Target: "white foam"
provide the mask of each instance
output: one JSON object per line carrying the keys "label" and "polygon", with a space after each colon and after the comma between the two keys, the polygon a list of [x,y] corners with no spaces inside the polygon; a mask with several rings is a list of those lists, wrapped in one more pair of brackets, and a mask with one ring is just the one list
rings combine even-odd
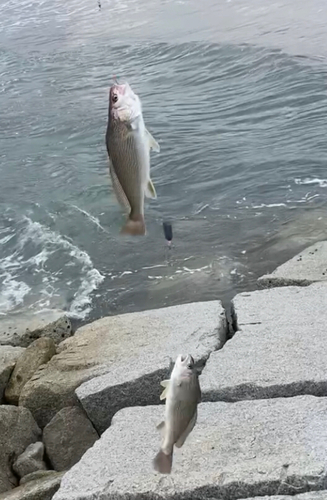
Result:
{"label": "white foam", "polygon": [[[32,290],[33,296],[33,309],[37,310],[41,307],[67,306],[64,301],[64,294],[60,293],[61,287],[69,290],[72,286],[76,291],[68,311],[71,316],[84,320],[91,311],[91,293],[97,288],[104,278],[98,270],[94,268],[93,263],[89,255],[62,236],[39,223],[32,221],[29,217],[24,217],[23,221],[25,225],[18,235],[18,242],[13,253],[3,258],[0,263],[0,276],[2,283],[2,287],[0,291],[0,313],[5,313],[24,303],[26,297]],[[50,269],[46,264],[53,254],[59,255],[63,261],[63,267],[73,267],[72,272],[76,272],[76,278],[72,280],[71,273],[67,274],[67,280],[62,268],[58,263],[58,269]],[[35,254],[29,257],[25,257],[27,249],[29,254],[35,246]],[[29,276],[33,276],[33,286],[29,285]],[[39,299],[35,301],[35,295],[39,295]]]}
{"label": "white foam", "polygon": [[24,301],[24,297],[28,294],[31,289],[26,283],[22,281],[18,281],[9,273],[5,273],[5,275],[1,275],[1,279],[4,277],[1,289],[0,290],[0,310],[1,314],[3,314],[22,304]]}
{"label": "white foam", "polygon": [[252,205],[252,208],[256,209],[265,208],[263,207],[268,208],[285,207],[287,207],[288,206],[284,203],[277,203],[265,204],[263,203],[259,205]]}
{"label": "white foam", "polygon": [[299,178],[295,178],[294,180],[295,184],[300,185],[318,185],[321,187],[327,187],[327,179],[313,178],[305,178],[303,179]]}

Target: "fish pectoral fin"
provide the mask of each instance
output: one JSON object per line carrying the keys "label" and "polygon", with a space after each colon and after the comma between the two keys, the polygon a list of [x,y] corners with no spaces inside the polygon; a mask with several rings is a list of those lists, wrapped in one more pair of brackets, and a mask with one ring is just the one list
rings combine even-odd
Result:
{"label": "fish pectoral fin", "polygon": [[160,396],[160,400],[162,400],[166,398],[167,397],[168,389],[170,387],[166,386],[164,390]]}
{"label": "fish pectoral fin", "polygon": [[175,444],[176,447],[178,448],[182,447],[187,437],[193,429],[196,423],[197,417],[197,409],[196,409],[193,416],[190,421],[185,430],[181,435]]}
{"label": "fish pectoral fin", "polygon": [[145,194],[147,198],[149,198],[156,199],[157,197],[156,191],[154,186],[151,180],[152,179],[149,179],[145,189]]}
{"label": "fish pectoral fin", "polygon": [[170,381],[170,379],[164,379],[166,380],[162,380],[160,383],[161,386],[166,387],[169,385]]}
{"label": "fish pectoral fin", "polygon": [[163,430],[163,429],[165,425],[165,421],[162,421],[156,426],[157,430]]}
{"label": "fish pectoral fin", "polygon": [[147,137],[149,144],[149,148],[156,152],[160,153],[160,147],[158,143],[154,138],[150,132],[145,128],[145,133]]}

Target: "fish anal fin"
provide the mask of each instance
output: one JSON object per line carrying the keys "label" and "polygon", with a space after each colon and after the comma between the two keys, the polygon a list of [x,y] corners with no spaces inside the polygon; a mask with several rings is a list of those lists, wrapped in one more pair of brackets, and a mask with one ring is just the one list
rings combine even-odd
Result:
{"label": "fish anal fin", "polygon": [[160,147],[158,143],[154,138],[150,132],[145,128],[145,133],[147,137],[149,144],[149,148],[156,152],[160,153]]}
{"label": "fish anal fin", "polygon": [[151,180],[152,179],[149,179],[145,188],[145,196],[148,198],[156,199],[157,197],[156,191],[154,186]]}
{"label": "fish anal fin", "polygon": [[190,433],[193,429],[196,423],[197,417],[197,409],[196,409],[193,416],[190,421],[185,430],[181,435],[175,444],[176,447],[178,448],[182,447],[186,439]]}
{"label": "fish anal fin", "polygon": [[165,426],[165,422],[163,421],[161,421],[156,427],[157,430],[163,430],[164,426]]}

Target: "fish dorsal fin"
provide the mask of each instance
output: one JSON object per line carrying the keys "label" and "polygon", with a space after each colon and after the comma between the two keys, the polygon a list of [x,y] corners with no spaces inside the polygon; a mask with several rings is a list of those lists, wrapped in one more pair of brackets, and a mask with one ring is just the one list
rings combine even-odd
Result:
{"label": "fish dorsal fin", "polygon": [[160,153],[160,147],[158,143],[154,138],[150,132],[145,128],[145,133],[147,137],[149,144],[149,148],[156,152]]}
{"label": "fish dorsal fin", "polygon": [[149,198],[156,199],[157,197],[156,191],[154,186],[151,180],[150,178],[146,186],[145,190],[145,194],[147,198]]}

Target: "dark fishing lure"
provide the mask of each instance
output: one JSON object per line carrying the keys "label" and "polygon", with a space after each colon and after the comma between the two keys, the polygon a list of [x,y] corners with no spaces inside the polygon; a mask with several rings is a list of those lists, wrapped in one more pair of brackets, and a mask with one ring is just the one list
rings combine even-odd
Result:
{"label": "dark fishing lure", "polygon": [[163,229],[165,238],[167,241],[169,247],[171,247],[171,245],[173,237],[172,225],[171,224],[167,222],[163,222]]}

